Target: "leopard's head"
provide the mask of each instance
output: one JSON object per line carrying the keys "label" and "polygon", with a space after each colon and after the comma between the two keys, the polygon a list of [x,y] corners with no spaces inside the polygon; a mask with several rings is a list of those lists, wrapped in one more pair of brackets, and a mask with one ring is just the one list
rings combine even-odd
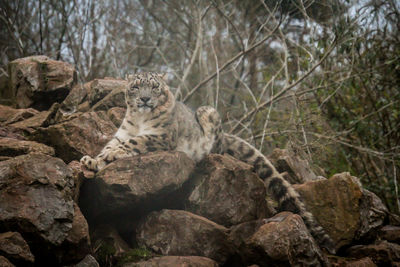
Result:
{"label": "leopard's head", "polygon": [[172,96],[162,74],[147,72],[149,73],[141,73],[127,76],[128,84],[126,89],[125,96],[126,103],[131,110],[137,112],[143,113],[147,113],[152,111],[167,103]]}

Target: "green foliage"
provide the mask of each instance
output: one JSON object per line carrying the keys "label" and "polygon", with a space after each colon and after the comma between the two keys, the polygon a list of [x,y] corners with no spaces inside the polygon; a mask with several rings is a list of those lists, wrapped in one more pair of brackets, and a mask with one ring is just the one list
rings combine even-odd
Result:
{"label": "green foliage", "polygon": [[116,266],[122,266],[126,263],[134,262],[138,262],[143,260],[147,260],[155,256],[154,255],[151,251],[150,251],[145,248],[140,248],[142,247],[138,248],[135,248],[128,251],[123,254],[118,258],[118,262]]}
{"label": "green foliage", "polygon": [[105,242],[101,242],[95,253],[96,259],[101,266],[122,266],[126,263],[133,262],[138,262],[143,260],[147,260],[155,256],[152,252],[143,247],[134,248],[121,254],[117,254],[117,252],[114,246]]}
{"label": "green foliage", "polygon": [[103,242],[99,245],[99,246],[95,253],[95,257],[98,262],[100,265],[101,266],[113,266],[113,262],[115,255],[116,251],[114,247],[110,244]]}

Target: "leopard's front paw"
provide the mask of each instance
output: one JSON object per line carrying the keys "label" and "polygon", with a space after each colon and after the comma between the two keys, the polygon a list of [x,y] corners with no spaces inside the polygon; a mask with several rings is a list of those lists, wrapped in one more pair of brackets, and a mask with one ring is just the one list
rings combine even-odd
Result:
{"label": "leopard's front paw", "polygon": [[109,151],[104,155],[99,156],[103,158],[104,158],[106,162],[110,162],[114,161],[118,159],[125,158],[131,156],[125,151],[120,149],[117,149]]}
{"label": "leopard's front paw", "polygon": [[102,162],[97,161],[99,160],[94,159],[87,155],[83,157],[82,157],[80,161],[80,163],[84,165],[87,169],[92,170],[97,172],[98,171],[103,167],[105,166],[101,166],[106,164],[101,164]]}

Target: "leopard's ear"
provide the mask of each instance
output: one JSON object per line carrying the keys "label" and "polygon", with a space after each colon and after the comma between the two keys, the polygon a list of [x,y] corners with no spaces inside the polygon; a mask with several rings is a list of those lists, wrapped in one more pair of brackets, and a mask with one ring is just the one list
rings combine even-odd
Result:
{"label": "leopard's ear", "polygon": [[167,73],[157,73],[157,77],[160,78],[165,81],[168,75]]}

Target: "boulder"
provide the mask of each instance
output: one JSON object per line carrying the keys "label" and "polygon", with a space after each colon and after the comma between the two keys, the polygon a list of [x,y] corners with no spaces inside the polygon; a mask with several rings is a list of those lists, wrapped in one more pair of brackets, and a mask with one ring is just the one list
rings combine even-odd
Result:
{"label": "boulder", "polygon": [[309,165],[309,163],[305,160],[300,159],[299,157],[291,153],[286,149],[274,149],[273,153],[268,157],[276,168],[280,173],[286,173],[285,178],[292,184],[300,184],[304,183],[308,181],[318,180],[318,178]]}
{"label": "boulder", "polygon": [[210,259],[205,257],[195,256],[165,256],[153,258],[149,260],[135,263],[127,263],[122,266],[125,267],[163,267],[176,266],[199,267],[218,267],[218,264],[214,261]]}
{"label": "boulder", "polygon": [[40,112],[29,118],[24,120],[13,123],[8,126],[10,126],[23,132],[25,136],[32,136],[36,131],[39,127],[46,127],[54,123],[55,121],[55,116],[57,112],[59,107],[59,103],[54,103],[50,108],[49,110]]}
{"label": "boulder", "polygon": [[222,265],[234,251],[233,245],[228,238],[228,229],[205,218],[186,211],[178,210],[163,210],[150,213],[139,225],[136,232],[136,237],[138,244],[152,250],[157,254],[173,256],[202,256],[210,258]]}
{"label": "boulder", "polygon": [[14,123],[23,120],[27,119],[39,113],[40,112],[36,110],[31,108],[25,109],[15,109],[11,107],[2,105],[0,105],[0,125],[6,125]]}
{"label": "boulder", "polygon": [[260,219],[258,220],[246,222],[233,226],[229,230],[229,237],[232,241],[236,249],[237,255],[236,255],[230,259],[233,262],[229,265],[236,266],[242,266],[254,263],[254,259],[258,256],[253,254],[252,248],[249,247],[246,242],[262,225],[268,223],[268,219]]}
{"label": "boulder", "polygon": [[117,130],[113,123],[109,120],[105,112],[87,112],[89,113],[76,114],[76,116],[64,122],[46,127],[42,127],[38,128],[34,135],[33,139],[37,141],[42,142],[54,148],[57,156],[64,160],[66,162],[70,162],[73,160],[78,160],[85,155],[89,155],[93,157],[97,155],[111,138]]}
{"label": "boulder", "polygon": [[295,188],[302,198],[306,205],[307,210],[314,214],[315,218],[319,223],[327,232],[336,244],[336,250],[342,246],[350,244],[355,237],[360,225],[360,203],[363,196],[362,190],[357,178],[352,176],[348,173],[341,173],[333,176],[329,179],[310,182],[300,185],[295,185]]}
{"label": "boulder", "polygon": [[0,266],[3,267],[15,267],[15,265],[14,265],[6,258],[4,256],[0,256]]}
{"label": "boulder", "polygon": [[131,248],[121,237],[115,228],[108,224],[98,225],[92,226],[91,234],[92,238],[93,245],[96,249],[94,251],[95,255],[94,255],[98,262],[102,266],[112,266],[116,265],[120,266],[119,261]]}
{"label": "boulder", "polygon": [[94,247],[99,248],[96,252],[98,259],[105,256],[110,257],[116,257],[121,255],[125,253],[130,250],[130,246],[122,239],[117,230],[108,224],[104,224],[100,225],[94,226],[94,230],[92,232],[92,238]]}
{"label": "boulder", "polygon": [[5,159],[25,154],[34,153],[40,153],[52,156],[55,154],[54,149],[48,146],[32,141],[27,141],[10,138],[0,138],[0,158]]}
{"label": "boulder", "polygon": [[373,193],[365,189],[362,190],[363,193],[360,204],[360,225],[355,237],[356,239],[360,240],[364,240],[371,241],[375,239],[378,233],[378,231],[384,223],[385,219],[386,219],[389,212],[385,205],[383,204],[382,200]]}
{"label": "boulder", "polygon": [[333,257],[329,257],[330,262],[330,266],[335,267],[374,267],[378,266],[370,259],[372,258],[367,257],[359,259],[349,258],[345,258],[334,256],[335,257],[331,256]]}
{"label": "boulder", "polygon": [[90,244],[89,227],[87,222],[80,210],[77,204],[74,203],[74,215],[71,228],[67,235],[65,240],[61,247],[57,248],[60,261],[64,264],[69,264],[74,263],[84,258],[90,251]]}
{"label": "boulder", "polygon": [[392,243],[385,241],[378,241],[377,243],[369,245],[358,245],[348,248],[346,252],[349,257],[357,258],[359,259],[367,257],[371,258],[373,262],[379,266],[400,266],[400,245]]}
{"label": "boulder", "polygon": [[0,126],[0,137],[12,138],[15,139],[22,140],[26,140],[26,138],[24,135],[22,130],[15,128],[11,126]]}
{"label": "boulder", "polygon": [[76,112],[85,112],[88,110],[81,110],[80,111],[79,106],[87,97],[87,93],[89,89],[91,82],[90,82],[83,84],[79,83],[74,85],[68,95],[61,104],[57,115],[58,121],[62,121],[63,119],[61,118],[67,117],[72,114]]}
{"label": "boulder", "polygon": [[67,238],[73,226],[74,217],[73,192],[73,183],[72,172],[62,160],[43,154],[30,154],[19,156],[9,160],[0,162],[0,231],[16,231],[22,234],[29,244],[38,264],[43,260],[50,262],[57,262],[56,256],[54,252],[54,247],[60,246]]}
{"label": "boulder", "polygon": [[28,245],[21,235],[17,232],[7,232],[3,233],[0,233],[0,255],[2,255],[13,261],[16,264],[22,265],[32,263],[34,262],[34,257],[30,250]]}
{"label": "boulder", "polygon": [[73,66],[64,62],[52,60],[45,56],[30,56],[32,57],[21,58],[13,61],[8,64],[8,68],[10,80],[10,87],[8,87],[9,92],[4,94],[11,97],[14,106],[18,108],[25,108],[32,107],[38,110],[47,110],[53,103],[57,102],[59,103],[63,101],[77,80],[77,76]]}
{"label": "boulder", "polygon": [[247,239],[246,244],[253,252],[251,256],[254,261],[261,266],[272,266],[276,265],[289,266],[323,266],[328,263],[326,259],[323,255],[318,246],[308,231],[307,228],[299,215],[288,212],[282,212],[269,219],[267,223],[263,225],[251,236]]}
{"label": "boulder", "polygon": [[103,79],[95,79],[90,85],[90,89],[88,93],[88,98],[90,106],[92,106],[94,110],[107,110],[112,107],[126,107],[125,100],[125,93],[124,95],[126,84],[127,86],[127,81],[119,79],[111,78],[107,78]]}
{"label": "boulder", "polygon": [[120,159],[111,163],[98,172],[95,179],[86,179],[82,185],[79,203],[82,210],[86,217],[89,221],[120,220],[124,221],[128,217],[133,217],[137,219],[142,215],[153,210],[176,205],[183,205],[182,197],[179,197],[184,189],[183,186],[189,179],[191,173],[194,168],[194,162],[187,155],[182,152],[161,152],[151,153],[134,157]]}
{"label": "boulder", "polygon": [[266,189],[264,183],[252,170],[252,166],[246,164],[228,155],[221,155],[213,154],[208,156],[200,163],[196,169],[196,185],[189,197],[185,209],[196,214],[203,216],[217,223],[228,227],[234,225],[244,222],[266,217],[272,215],[269,211],[265,197],[266,193]]}
{"label": "boulder", "polygon": [[78,263],[79,264],[74,265],[74,267],[98,267],[100,266],[98,262],[96,260],[92,255],[87,255],[83,260]]}
{"label": "boulder", "polygon": [[12,95],[10,95],[9,84],[9,78],[7,73],[3,72],[1,72],[0,75],[0,104],[9,106],[12,105]]}
{"label": "boulder", "polygon": [[386,225],[379,230],[379,235],[380,239],[387,240],[387,241],[395,243],[400,244],[400,226]]}
{"label": "boulder", "polygon": [[[86,169],[82,168],[81,163],[75,160],[73,161],[71,161],[68,165],[68,167],[72,170],[73,174],[74,186],[75,184],[73,195],[74,202],[78,203],[79,201],[80,189],[83,182],[85,178],[84,170]],[[94,172],[93,175],[94,177]]]}

